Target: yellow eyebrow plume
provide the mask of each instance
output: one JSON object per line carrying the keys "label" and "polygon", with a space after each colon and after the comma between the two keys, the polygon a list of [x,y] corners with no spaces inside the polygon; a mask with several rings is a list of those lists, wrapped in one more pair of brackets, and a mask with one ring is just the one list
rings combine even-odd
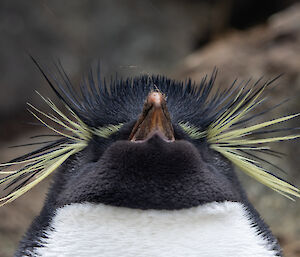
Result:
{"label": "yellow eyebrow plume", "polygon": [[[248,112],[263,101],[258,99],[262,94],[265,88],[263,87],[251,98],[251,90],[247,93],[237,102],[235,98],[236,104],[224,112],[224,114],[218,119],[210,125],[206,131],[207,136],[207,140],[211,148],[223,155],[241,170],[261,183],[290,199],[294,199],[291,197],[300,197],[300,193],[299,189],[280,178],[264,170],[260,162],[247,157],[247,151],[257,151],[264,150],[268,151],[270,147],[266,146],[265,143],[270,143],[295,139],[300,137],[300,134],[293,135],[272,137],[272,136],[260,138],[253,138],[256,132],[267,127],[282,123],[294,118],[299,117],[300,113],[283,117],[242,128],[235,128],[235,124],[243,120]],[[241,91],[238,95],[242,95]]]}
{"label": "yellow eyebrow plume", "polygon": [[[49,129],[61,137],[59,140],[53,141],[51,144],[8,163],[0,164],[0,175],[5,176],[0,179],[0,185],[6,185],[6,188],[13,186],[16,187],[9,193],[0,199],[0,207],[16,199],[28,191],[52,173],[58,168],[71,156],[81,151],[86,147],[93,136],[94,135],[105,138],[107,138],[118,130],[123,124],[114,125],[110,125],[98,128],[89,128],[70,108],[66,107],[73,119],[68,118],[51,100],[42,96],[38,93],[55,114],[47,114],[28,103],[30,113],[38,120]],[[50,125],[45,119],[47,119],[53,122],[62,128],[64,132]]]}

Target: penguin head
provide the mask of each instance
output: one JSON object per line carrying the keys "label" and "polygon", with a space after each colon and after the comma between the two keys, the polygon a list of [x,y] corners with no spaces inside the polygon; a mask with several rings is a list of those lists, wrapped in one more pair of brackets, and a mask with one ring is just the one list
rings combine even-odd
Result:
{"label": "penguin head", "polygon": [[[180,124],[188,122],[194,124],[193,120],[198,116],[197,109],[187,109],[188,99],[181,96],[180,84],[170,84],[170,88],[165,87],[171,82],[163,77],[154,77],[149,80],[146,76],[134,79],[134,84],[140,84],[144,86],[129,88],[135,93],[140,93],[141,97],[137,95],[127,95],[121,100],[117,94],[110,98],[109,103],[101,108],[103,116],[108,113],[117,105],[118,107],[111,117],[106,116],[106,121],[114,120],[114,125],[123,124],[118,129],[108,137],[94,136],[85,149],[76,155],[61,168],[52,189],[59,207],[67,204],[84,202],[103,203],[109,205],[143,209],[178,209],[187,208],[214,201],[241,201],[243,193],[239,185],[231,164],[217,152],[211,149],[205,138],[194,139]],[[187,110],[190,114],[189,121],[183,119]],[[157,88],[156,91],[150,90],[153,80]],[[113,125],[104,123],[96,126],[105,127]],[[166,100],[166,94],[170,90]],[[62,184],[58,181],[66,181]]]}
{"label": "penguin head", "polygon": [[[58,134],[61,138],[28,154],[2,165],[6,167],[23,164],[23,167],[3,178],[0,183],[8,183],[7,188],[13,188],[1,201],[7,203],[17,198],[57,169],[47,200],[54,209],[72,203],[88,202],[142,209],[167,209],[172,210],[192,207],[211,202],[236,201],[240,202],[247,201],[243,190],[239,183],[234,171],[235,166],[272,189],[288,197],[299,197],[299,190],[295,187],[266,170],[262,166],[264,159],[255,155],[255,151],[265,154],[275,154],[265,144],[271,142],[298,138],[298,135],[287,135],[280,137],[271,137],[266,127],[294,118],[299,115],[291,115],[251,126],[248,122],[258,116],[249,113],[262,102],[264,90],[273,82],[257,83],[249,86],[250,82],[238,84],[234,82],[229,88],[221,90],[214,86],[217,73],[215,69],[210,78],[205,77],[199,85],[188,80],[184,82],[172,80],[165,77],[144,75],[133,78],[113,80],[108,84],[95,77],[91,70],[86,83],[82,85],[80,94],[75,91],[63,70],[58,70],[61,80],[54,76],[45,73],[36,62],[49,84],[66,107],[66,114],[59,109],[50,99],[43,98],[57,116],[50,115],[30,105],[33,115],[51,130]],[[47,119],[55,123],[59,128],[48,124]],[[254,138],[256,134],[267,135],[258,139]],[[287,131],[278,128],[275,132]]]}

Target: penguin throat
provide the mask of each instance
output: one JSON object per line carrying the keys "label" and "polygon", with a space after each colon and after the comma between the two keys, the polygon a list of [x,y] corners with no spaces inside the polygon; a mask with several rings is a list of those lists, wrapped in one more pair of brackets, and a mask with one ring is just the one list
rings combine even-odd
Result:
{"label": "penguin throat", "polygon": [[241,203],[233,202],[226,202],[218,203],[215,202],[192,208],[174,211],[158,210],[141,210],[87,203],[81,204],[72,204],[59,209],[53,219],[46,239],[42,240],[43,247],[36,249],[37,256],[95,256],[103,256],[107,257],[124,256],[138,256],[142,257],[151,256],[176,257],[192,257],[201,256],[205,257],[228,256],[249,256],[274,257],[277,253],[273,250],[273,245],[261,236],[253,225],[249,214]]}

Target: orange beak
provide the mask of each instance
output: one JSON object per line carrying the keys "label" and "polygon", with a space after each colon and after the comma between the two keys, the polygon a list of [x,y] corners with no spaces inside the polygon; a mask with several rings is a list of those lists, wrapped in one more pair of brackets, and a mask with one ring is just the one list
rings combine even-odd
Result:
{"label": "orange beak", "polygon": [[139,118],[134,127],[130,135],[129,140],[133,141],[137,141],[144,140],[150,137],[156,132],[157,132],[168,141],[175,141],[173,128],[171,122],[169,113],[167,109],[165,96],[159,92],[150,92],[145,101],[142,113]]}

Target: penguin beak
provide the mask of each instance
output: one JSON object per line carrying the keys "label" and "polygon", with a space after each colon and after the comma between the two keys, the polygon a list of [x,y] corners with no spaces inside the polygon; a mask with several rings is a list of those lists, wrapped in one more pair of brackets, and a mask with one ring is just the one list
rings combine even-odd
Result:
{"label": "penguin beak", "polygon": [[129,140],[134,141],[143,141],[149,138],[154,134],[159,134],[164,140],[169,141],[175,141],[174,135],[174,131],[172,126],[170,117],[169,113],[167,109],[166,100],[165,96],[162,93],[154,91],[155,92],[150,92],[146,99],[144,104],[142,113],[136,123],[130,135]]}

